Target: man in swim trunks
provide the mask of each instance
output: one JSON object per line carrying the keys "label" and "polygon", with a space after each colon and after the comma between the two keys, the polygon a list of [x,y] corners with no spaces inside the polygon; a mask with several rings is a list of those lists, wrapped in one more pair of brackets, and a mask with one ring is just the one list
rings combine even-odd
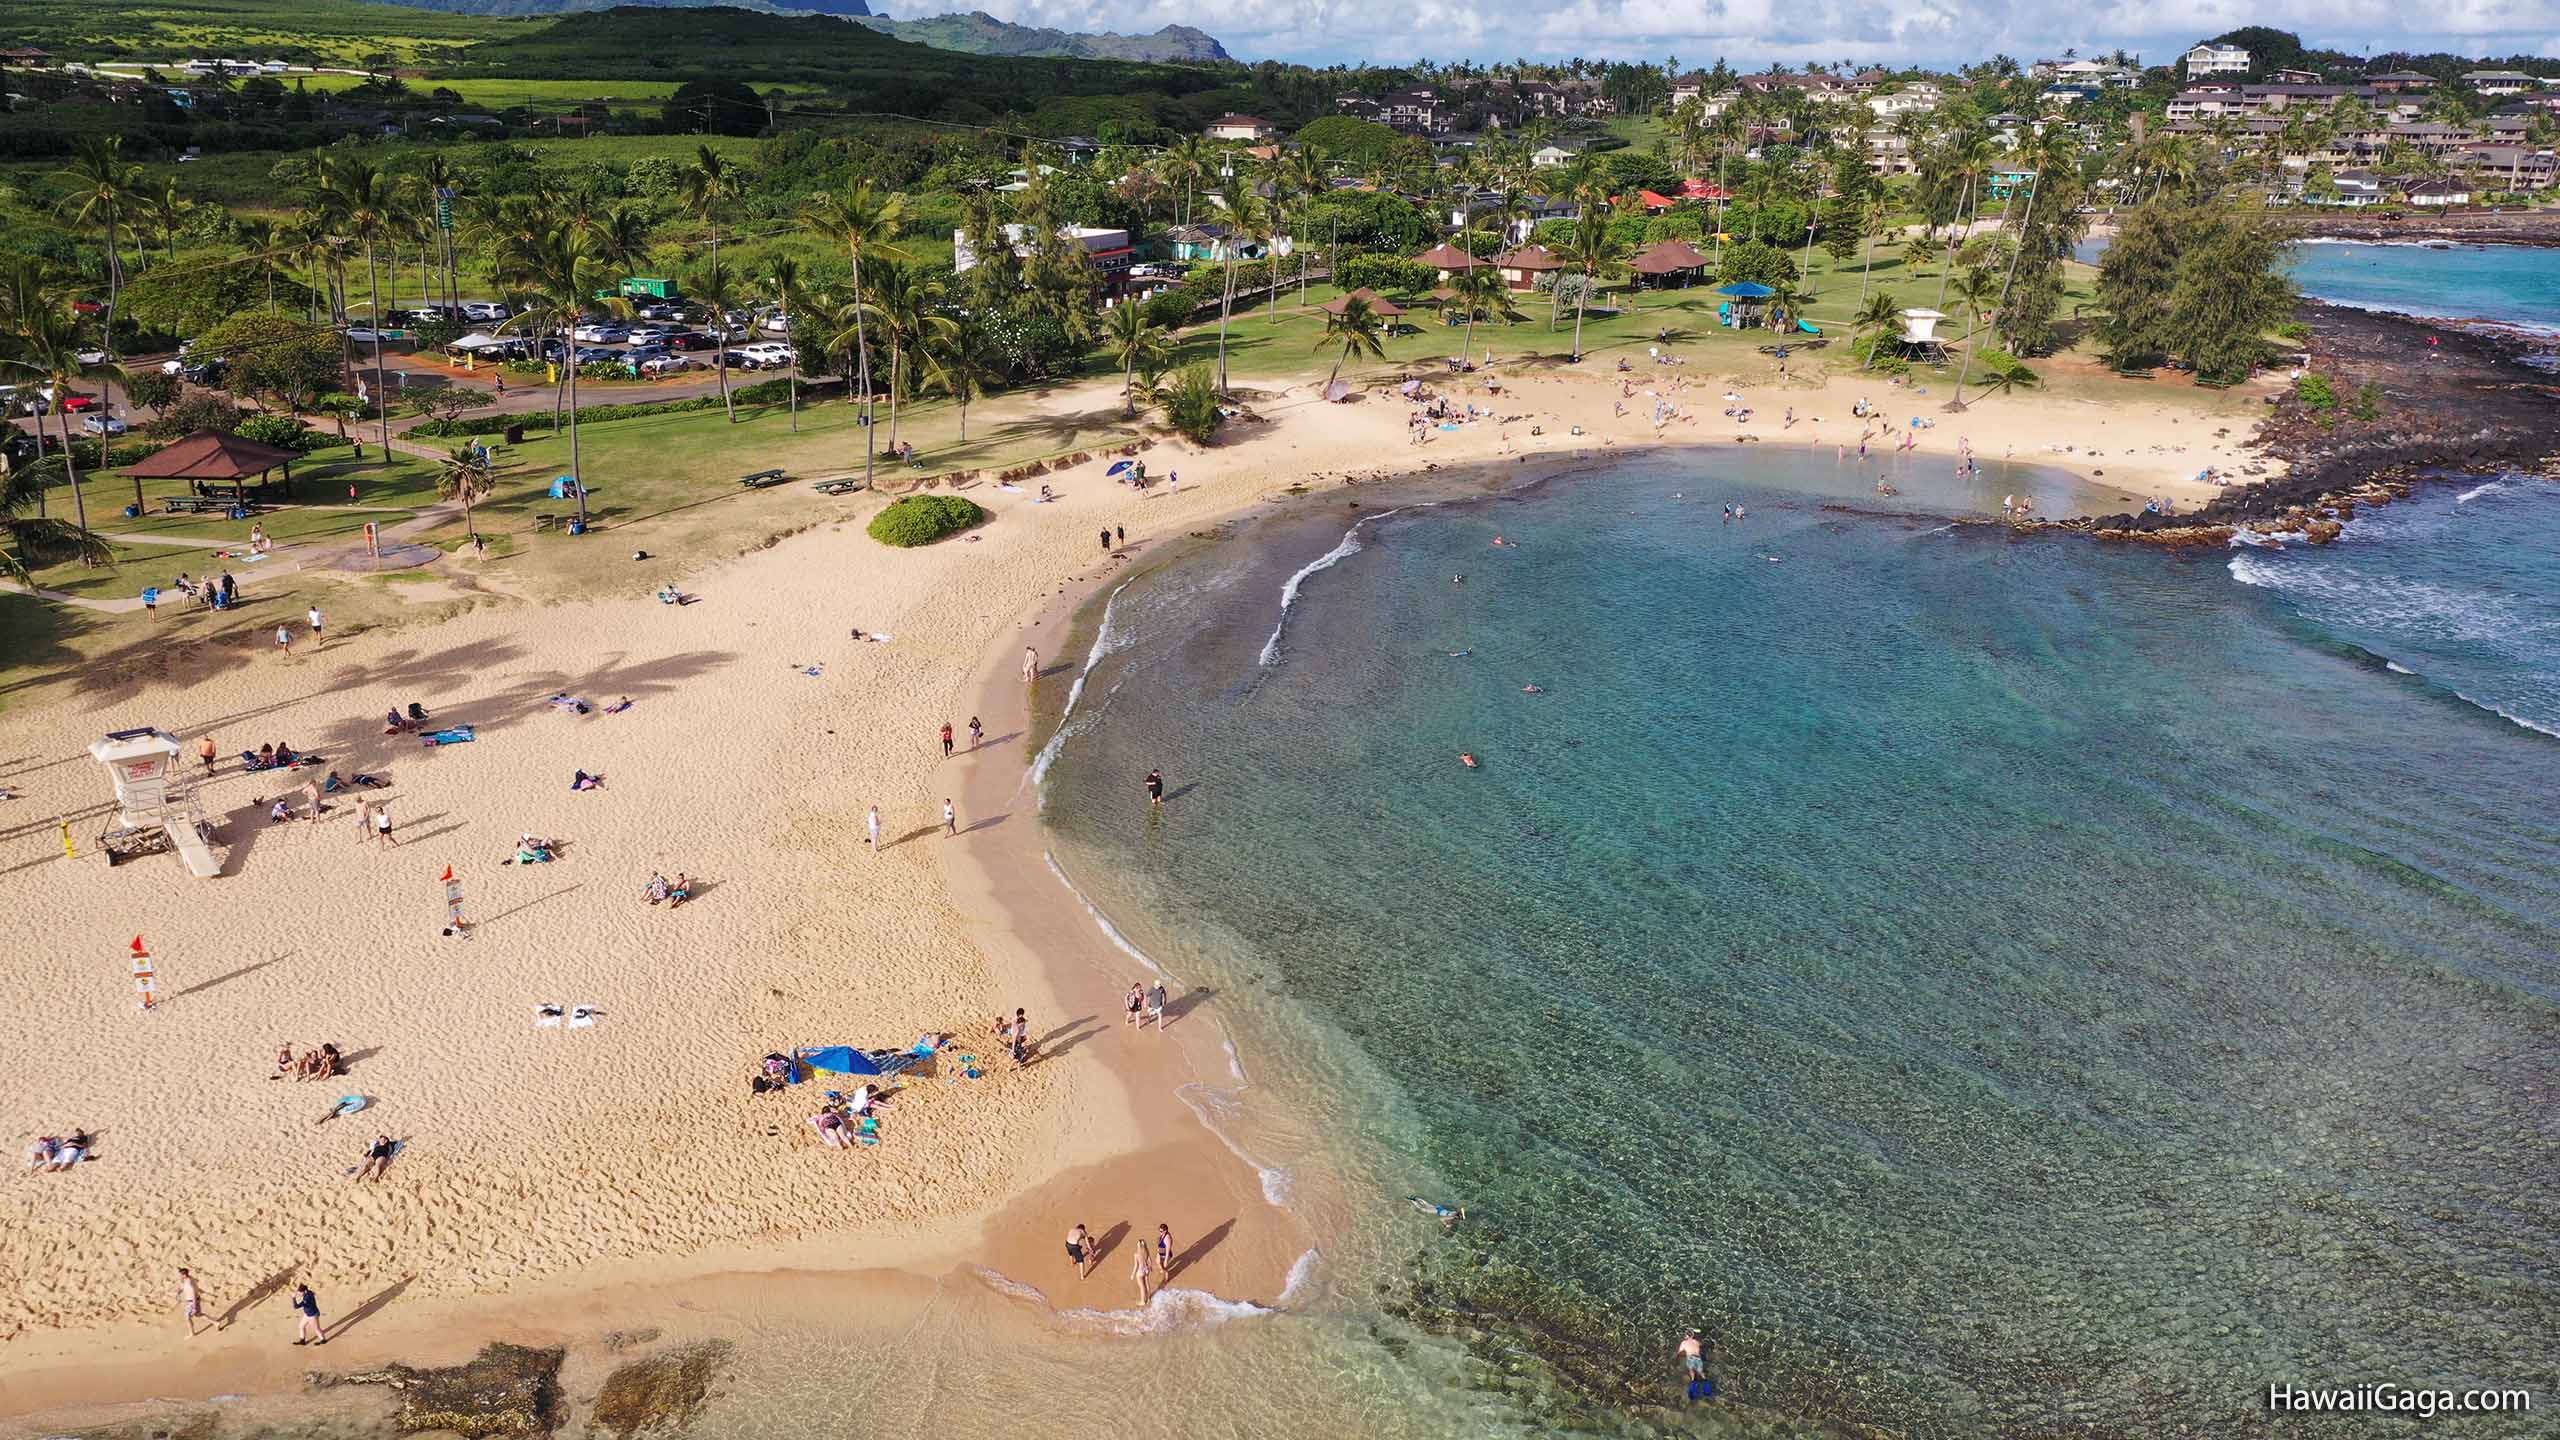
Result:
{"label": "man in swim trunks", "polygon": [[1160,769],[1151,769],[1145,781],[1147,791],[1150,797],[1152,805],[1160,807],[1164,801],[1164,783]]}
{"label": "man in swim trunks", "polygon": [[1072,1264],[1077,1267],[1080,1279],[1087,1276],[1093,1263],[1098,1257],[1098,1248],[1084,1224],[1079,1222],[1071,1230],[1066,1241],[1066,1250]]}
{"label": "man in swim trunks", "polygon": [[1693,1328],[1687,1331],[1677,1347],[1688,1380],[1694,1381],[1705,1378],[1702,1338],[1699,1331]]}

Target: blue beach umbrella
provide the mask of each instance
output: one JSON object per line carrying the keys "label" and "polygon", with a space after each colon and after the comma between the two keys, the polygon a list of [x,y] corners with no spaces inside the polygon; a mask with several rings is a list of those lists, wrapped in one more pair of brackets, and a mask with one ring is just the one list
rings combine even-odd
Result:
{"label": "blue beach umbrella", "polygon": [[1117,476],[1133,468],[1136,462],[1124,459],[1113,464],[1106,470],[1106,477]]}

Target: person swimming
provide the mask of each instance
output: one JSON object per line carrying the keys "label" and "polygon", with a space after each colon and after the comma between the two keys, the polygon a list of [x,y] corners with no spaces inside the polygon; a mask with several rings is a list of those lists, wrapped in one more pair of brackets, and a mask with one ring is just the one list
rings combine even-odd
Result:
{"label": "person swimming", "polygon": [[1463,765],[1471,769],[1479,768],[1479,763],[1475,755],[1463,751],[1459,757]]}
{"label": "person swimming", "polygon": [[1466,1218],[1465,1207],[1454,1207],[1426,1200],[1418,1196],[1409,1196],[1408,1201],[1418,1211],[1441,1221],[1445,1228],[1453,1228],[1458,1221]]}
{"label": "person swimming", "polygon": [[1523,686],[1523,693],[1530,694],[1540,694],[1545,693],[1543,687],[1539,686],[1534,683],[1530,683]]}
{"label": "person swimming", "polygon": [[1456,651],[1446,652],[1449,658],[1466,658],[1471,657],[1472,652],[1470,648]]}

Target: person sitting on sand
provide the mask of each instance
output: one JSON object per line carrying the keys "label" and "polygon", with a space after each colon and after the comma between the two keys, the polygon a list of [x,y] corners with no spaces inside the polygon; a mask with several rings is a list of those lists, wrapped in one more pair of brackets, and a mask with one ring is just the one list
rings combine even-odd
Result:
{"label": "person sitting on sand", "polygon": [[276,755],[275,748],[272,743],[262,744],[257,754],[257,766],[261,769],[272,768],[276,763]]}
{"label": "person sitting on sand", "polygon": [[686,874],[680,872],[668,889],[668,901],[670,909],[679,908],[692,897],[692,882]]}
{"label": "person sitting on sand", "polygon": [[306,1057],[310,1072],[306,1078],[319,1079],[335,1078],[343,1073],[343,1056],[334,1043],[325,1042],[320,1048]]}
{"label": "person sitting on sand", "polygon": [[268,817],[271,823],[288,821],[292,818],[289,800],[279,797],[270,807]]}
{"label": "person sitting on sand", "polygon": [[86,1157],[86,1152],[93,1142],[93,1137],[84,1131],[75,1131],[69,1136],[61,1139],[56,1143],[49,1160],[41,1167],[42,1171],[50,1173],[70,1170]]}
{"label": "person sitting on sand", "polygon": [[388,1165],[399,1147],[388,1135],[378,1133],[376,1138],[366,1149],[363,1161],[354,1173],[356,1179],[360,1181],[372,1180],[377,1181],[387,1172]]}
{"label": "person sitting on sand", "polygon": [[405,733],[409,726],[396,707],[386,710],[383,734]]}
{"label": "person sitting on sand", "polygon": [[555,857],[554,847],[546,840],[525,834],[520,835],[518,845],[513,856],[501,864],[528,864],[550,863]]}
{"label": "person sitting on sand", "polygon": [[653,873],[643,890],[644,899],[653,907],[667,900],[672,892],[671,883],[661,874]]}

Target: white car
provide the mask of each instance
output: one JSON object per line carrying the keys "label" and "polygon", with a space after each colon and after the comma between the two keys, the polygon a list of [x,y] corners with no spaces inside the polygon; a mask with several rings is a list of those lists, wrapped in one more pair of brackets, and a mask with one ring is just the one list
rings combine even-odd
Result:
{"label": "white car", "polygon": [[461,307],[464,318],[476,322],[491,322],[507,320],[509,312],[504,303],[485,301],[466,301]]}
{"label": "white car", "polygon": [[630,332],[627,326],[607,321],[591,321],[574,327],[572,334],[575,341],[603,344],[619,344],[629,339]]}
{"label": "white car", "polygon": [[350,326],[344,333],[349,341],[360,344],[379,343],[387,343],[397,338],[393,332],[387,329],[377,329],[361,326]]}
{"label": "white car", "polygon": [[763,318],[757,327],[767,333],[777,335],[787,335],[791,333],[793,326],[792,318],[788,314],[774,313]]}
{"label": "white car", "polygon": [[638,369],[641,374],[653,377],[668,375],[692,368],[696,362],[682,354],[667,354],[653,357],[640,363]]}
{"label": "white car", "polygon": [[112,416],[90,415],[83,418],[82,427],[84,433],[105,436],[118,436],[127,433],[127,424],[123,419]]}
{"label": "white car", "polygon": [[76,353],[78,363],[88,366],[103,365],[109,359],[103,350],[89,350]]}
{"label": "white car", "polygon": [[796,362],[796,352],[791,346],[777,342],[760,342],[730,350],[729,355],[732,362],[745,369],[779,368],[788,366]]}

